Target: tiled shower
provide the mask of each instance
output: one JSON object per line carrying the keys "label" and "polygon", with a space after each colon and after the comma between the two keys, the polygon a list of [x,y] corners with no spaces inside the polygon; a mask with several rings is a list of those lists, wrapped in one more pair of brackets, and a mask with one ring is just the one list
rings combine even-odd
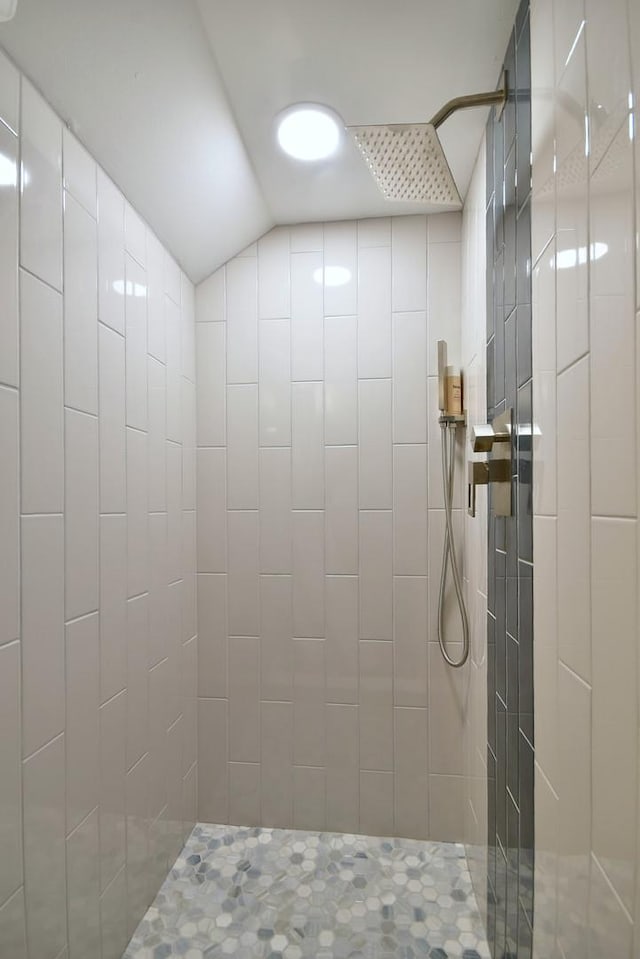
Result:
{"label": "tiled shower", "polygon": [[[405,959],[636,959],[640,955],[638,579],[639,374],[638,331],[640,17],[634,0],[522,0],[504,56],[510,92],[504,111],[492,109],[461,211],[276,225],[196,285],[33,82],[0,50],[0,959],[151,959],[232,955],[287,959],[401,956]],[[438,418],[437,342],[443,338],[463,372],[467,426],[457,440],[453,519],[470,625],[470,659],[460,670],[446,667],[437,643],[437,605],[445,525]],[[513,513],[496,518],[494,491],[479,488],[475,518],[466,510],[472,431],[512,407]],[[449,583],[444,626],[451,653],[462,650],[461,619]]]}

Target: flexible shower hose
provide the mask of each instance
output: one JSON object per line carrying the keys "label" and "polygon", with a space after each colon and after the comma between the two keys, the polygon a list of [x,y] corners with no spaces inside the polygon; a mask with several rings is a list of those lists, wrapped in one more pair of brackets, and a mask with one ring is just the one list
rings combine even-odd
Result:
{"label": "flexible shower hose", "polygon": [[[457,559],[453,529],[452,512],[455,470],[455,447],[456,431],[454,426],[441,422],[442,450],[442,473],[445,507],[446,526],[445,531],[438,609],[438,640],[443,657],[450,666],[458,668],[465,664],[469,655],[469,624]],[[460,659],[454,660],[448,654],[445,641],[443,618],[448,564],[450,564],[463,629],[463,650]],[[451,441],[447,445],[447,430]]]}

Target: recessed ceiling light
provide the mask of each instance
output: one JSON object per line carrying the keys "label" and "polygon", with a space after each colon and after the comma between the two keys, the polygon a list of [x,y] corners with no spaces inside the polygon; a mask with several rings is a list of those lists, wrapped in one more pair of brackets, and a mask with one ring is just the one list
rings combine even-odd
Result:
{"label": "recessed ceiling light", "polygon": [[335,153],[340,145],[342,124],[336,114],[327,108],[312,104],[298,104],[281,114],[278,122],[277,136],[280,147],[289,155],[299,160],[310,161],[323,159]]}

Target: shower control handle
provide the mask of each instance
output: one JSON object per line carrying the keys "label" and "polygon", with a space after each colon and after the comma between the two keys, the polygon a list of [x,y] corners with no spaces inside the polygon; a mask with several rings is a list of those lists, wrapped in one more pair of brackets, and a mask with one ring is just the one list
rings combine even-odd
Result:
{"label": "shower control handle", "polygon": [[468,511],[472,517],[476,515],[476,486],[491,484],[492,493],[490,501],[493,513],[497,516],[512,516],[512,502],[513,446],[512,442],[513,416],[510,408],[495,418],[494,423],[474,427],[472,433],[472,445],[475,453],[487,452],[488,458],[484,461],[473,461],[469,463],[468,488]]}
{"label": "shower control handle", "polygon": [[492,424],[477,425],[472,428],[472,446],[474,452],[491,452],[495,443],[510,443],[511,435],[510,429],[496,423]]}

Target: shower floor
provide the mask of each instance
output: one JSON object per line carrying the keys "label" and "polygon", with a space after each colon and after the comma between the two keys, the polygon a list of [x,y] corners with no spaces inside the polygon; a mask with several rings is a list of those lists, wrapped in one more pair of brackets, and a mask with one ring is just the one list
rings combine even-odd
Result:
{"label": "shower floor", "polygon": [[198,824],[127,947],[124,959],[162,959],[178,955],[190,959],[211,959],[232,955],[240,959],[423,959],[487,959],[490,955],[473,892],[463,846],[456,844],[259,828],[245,828]]}

